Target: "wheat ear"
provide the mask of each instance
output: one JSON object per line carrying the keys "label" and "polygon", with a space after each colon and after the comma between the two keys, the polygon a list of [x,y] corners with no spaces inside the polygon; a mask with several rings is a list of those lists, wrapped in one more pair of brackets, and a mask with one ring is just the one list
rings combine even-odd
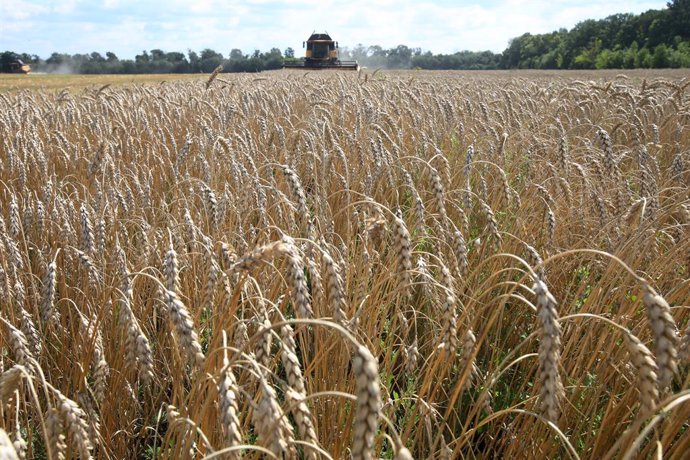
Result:
{"label": "wheat ear", "polygon": [[[294,337],[294,331],[290,325],[286,324],[280,330],[282,350],[281,356],[281,360],[287,376],[288,387],[286,391],[286,401],[291,404],[293,418],[295,419],[300,437],[311,444],[318,445],[318,441],[314,427],[311,413],[305,401],[306,395],[305,381],[296,352],[296,343]],[[316,452],[308,448],[305,452],[306,457],[312,459],[317,459]]]}
{"label": "wheat ear", "polygon": [[296,458],[292,429],[282,409],[277,401],[277,396],[275,391],[262,376],[260,379],[260,388],[261,394],[257,405],[253,411],[253,423],[255,427],[259,442],[270,450],[279,458]]}
{"label": "wheat ear", "polygon": [[561,339],[561,334],[556,307],[556,301],[543,281],[537,280],[533,288],[537,296],[537,314],[539,321],[541,336],[539,346],[539,361],[540,397],[540,410],[552,423],[557,423],[560,413],[560,402],[564,395],[564,390],[560,376],[559,370]]}
{"label": "wheat ear", "polygon": [[202,367],[205,359],[200,343],[189,312],[186,306],[179,298],[175,292],[166,289],[162,293],[175,332],[183,351],[187,356],[190,361],[200,368]]}
{"label": "wheat ear", "polygon": [[678,358],[677,353],[678,336],[675,323],[671,314],[670,307],[666,300],[655,291],[646,282],[643,286],[644,290],[643,300],[653,333],[654,337],[656,361],[659,371],[659,389],[662,393],[669,387],[674,377],[678,372],[677,362]]}
{"label": "wheat ear", "polygon": [[369,460],[373,458],[374,439],[378,426],[381,407],[381,400],[377,361],[366,347],[359,345],[356,350],[352,361],[356,384],[356,394],[357,400],[355,412],[355,432],[351,451],[353,460]]}
{"label": "wheat ear", "polygon": [[[238,404],[238,399],[239,389],[228,358],[227,341],[227,334],[223,330],[223,368],[218,386],[220,421],[225,437],[225,443],[226,447],[233,447],[241,444],[242,440],[241,427],[238,416],[239,409]],[[232,459],[239,457],[236,454],[228,457]]]}
{"label": "wheat ear", "polygon": [[5,429],[0,428],[0,459],[5,460],[19,460],[20,456],[16,450],[14,444],[10,439],[8,435],[4,430]]}
{"label": "wheat ear", "polygon": [[658,367],[650,350],[636,337],[630,333],[625,333],[625,341],[632,363],[636,370],[637,374],[637,387],[640,393],[640,402],[643,414],[651,414],[655,409],[659,399],[658,382]]}

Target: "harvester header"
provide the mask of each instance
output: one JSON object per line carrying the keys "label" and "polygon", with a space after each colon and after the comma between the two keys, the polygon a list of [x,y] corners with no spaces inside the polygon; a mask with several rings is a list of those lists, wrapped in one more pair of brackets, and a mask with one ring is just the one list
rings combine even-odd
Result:
{"label": "harvester header", "polygon": [[334,41],[328,33],[318,33],[314,32],[302,45],[306,48],[305,57],[301,60],[294,63],[287,63],[282,67],[294,69],[333,69],[358,70],[359,68],[357,61],[343,61],[339,59],[338,50],[338,42]]}

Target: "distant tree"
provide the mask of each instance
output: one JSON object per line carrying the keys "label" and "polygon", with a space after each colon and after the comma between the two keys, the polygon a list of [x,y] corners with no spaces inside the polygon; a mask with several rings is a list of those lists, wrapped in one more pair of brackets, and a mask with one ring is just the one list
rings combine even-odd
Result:
{"label": "distant tree", "polygon": [[670,52],[669,61],[669,66],[675,68],[686,68],[690,67],[690,41],[676,40],[676,49]]}
{"label": "distant tree", "polygon": [[189,67],[189,71],[195,73],[199,72],[200,70],[199,64],[200,60],[199,56],[196,52],[189,49],[188,48],[187,57],[188,55]]}
{"label": "distant tree", "polygon": [[168,52],[165,54],[165,58],[168,62],[175,63],[186,62],[186,59],[184,54],[180,52]]}
{"label": "distant tree", "polygon": [[289,59],[294,58],[295,58],[295,50],[291,47],[289,47],[285,49],[284,53],[284,57]]}
{"label": "distant tree", "polygon": [[230,70],[234,72],[259,72],[264,70],[264,56],[260,50],[256,49],[249,55],[243,56],[243,60],[230,61]]}
{"label": "distant tree", "polygon": [[163,50],[159,49],[151,49],[150,52],[150,60],[147,66],[148,68],[146,72],[149,73],[170,73],[172,66],[166,59],[166,54]]}
{"label": "distant tree", "polygon": [[280,49],[276,48],[272,48],[269,52],[263,55],[263,70],[271,70],[280,69],[283,64],[283,57]]}
{"label": "distant tree", "polygon": [[135,57],[135,62],[140,63],[147,63],[150,61],[150,57],[146,50],[145,50],[141,53],[143,54],[137,55]]}
{"label": "distant tree", "polygon": [[46,60],[46,63],[52,65],[59,65],[64,63],[71,58],[70,57],[70,56],[66,54],[62,54],[55,52],[53,52],[50,57]]}
{"label": "distant tree", "polygon": [[119,72],[117,73],[128,74],[133,74],[137,72],[137,69],[135,64],[134,61],[130,60],[121,60],[120,63]]}
{"label": "distant tree", "polygon": [[158,60],[165,60],[165,53],[163,50],[157,49],[153,49],[150,51],[151,59],[151,60],[155,61]]}
{"label": "distant tree", "polygon": [[601,50],[601,40],[596,38],[590,47],[582,50],[574,59],[572,64],[572,68],[579,69],[592,69],[596,68],[596,61],[599,54]]}
{"label": "distant tree", "polygon": [[200,52],[200,59],[199,66],[201,71],[205,73],[210,73],[214,71],[217,67],[223,63],[223,58],[222,54],[208,48],[205,49]]}
{"label": "distant tree", "polygon": [[646,47],[642,47],[638,52],[635,58],[635,68],[652,68],[652,55]]}
{"label": "distant tree", "polygon": [[669,29],[669,18],[661,15],[657,15],[650,24],[646,34],[646,45],[651,49],[655,48],[658,45],[664,43],[673,37]]}
{"label": "distant tree", "polygon": [[670,63],[670,55],[668,47],[664,44],[661,44],[655,47],[654,52],[652,56],[652,67],[657,68],[665,68],[669,67]]}
{"label": "distant tree", "polygon": [[388,68],[409,68],[410,66],[412,55],[413,50],[405,45],[398,45],[396,48],[392,49],[387,52],[387,59],[386,63]]}
{"label": "distant tree", "polygon": [[180,52],[167,52],[165,55],[165,59],[169,65],[169,71],[173,73],[186,73],[190,71],[188,62],[184,54]]}
{"label": "distant tree", "polygon": [[415,68],[438,70],[478,70],[495,69],[499,67],[501,60],[501,55],[488,51],[479,52],[467,51],[463,51],[448,55],[439,54],[435,55],[430,52],[422,53],[415,50],[411,59],[411,66]]}
{"label": "distant tree", "polygon": [[637,41],[633,41],[631,45],[624,51],[623,66],[624,68],[629,69],[635,68],[635,61],[639,48]]}
{"label": "distant tree", "polygon": [[388,51],[377,45],[368,46],[365,61],[365,65],[372,67],[385,67],[386,65]]}
{"label": "distant tree", "polygon": [[207,59],[223,59],[223,55],[211,49],[207,48],[201,51],[200,55],[200,59],[204,60]]}
{"label": "distant tree", "polygon": [[229,57],[230,60],[240,60],[245,59],[245,57],[243,53],[240,49],[235,48],[231,50]]}
{"label": "distant tree", "polygon": [[509,44],[507,49],[503,52],[502,59],[502,66],[509,69],[519,68],[521,62],[522,48],[522,42],[531,35],[527,33],[519,37],[513,38],[509,40]]}
{"label": "distant tree", "polygon": [[115,53],[109,51],[107,52],[106,53],[106,60],[109,62],[116,62],[119,60]]}
{"label": "distant tree", "polygon": [[669,30],[669,35],[672,37],[679,36],[684,39],[690,39],[690,0],[674,0],[670,2],[667,2],[668,12],[668,18],[667,23]]}
{"label": "distant tree", "polygon": [[624,53],[619,50],[614,51],[607,49],[605,49],[600,52],[596,58],[595,63],[595,67],[598,69],[602,69],[623,68],[624,58]]}
{"label": "distant tree", "polygon": [[368,56],[368,51],[367,47],[360,43],[350,50],[349,51],[349,57],[352,59],[357,60],[362,62],[365,61]]}
{"label": "distant tree", "polygon": [[32,64],[37,63],[41,60],[40,59],[37,55],[33,55],[26,53],[20,53],[16,56],[26,64]]}
{"label": "distant tree", "polygon": [[387,53],[380,45],[373,45],[368,47],[367,51],[367,55],[370,56],[383,56],[385,57]]}

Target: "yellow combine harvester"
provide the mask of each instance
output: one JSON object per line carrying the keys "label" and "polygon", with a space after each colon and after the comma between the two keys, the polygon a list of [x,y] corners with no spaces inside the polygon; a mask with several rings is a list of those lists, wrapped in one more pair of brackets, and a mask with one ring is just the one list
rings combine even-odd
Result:
{"label": "yellow combine harvester", "polygon": [[306,49],[306,54],[304,58],[298,62],[294,63],[287,63],[282,67],[290,69],[333,69],[358,70],[359,68],[357,61],[340,61],[338,54],[338,43],[331,38],[328,33],[316,33],[315,31],[303,45]]}
{"label": "yellow combine harvester", "polygon": [[31,69],[29,65],[24,63],[21,59],[15,59],[9,62],[3,62],[0,68],[0,73],[16,73],[27,74],[31,72]]}

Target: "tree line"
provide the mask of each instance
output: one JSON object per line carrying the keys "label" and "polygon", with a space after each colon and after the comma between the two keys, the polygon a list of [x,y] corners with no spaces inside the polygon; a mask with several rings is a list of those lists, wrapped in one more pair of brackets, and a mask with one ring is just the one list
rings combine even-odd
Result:
{"label": "tree line", "polygon": [[587,20],[579,23],[572,30],[561,29],[551,33],[534,35],[527,33],[510,41],[508,48],[502,53],[500,68],[568,69],[643,68],[690,67],[690,0],[676,0],[667,3],[667,9],[651,10],[638,15],[630,14],[615,14],[601,20]]}
{"label": "tree line", "polygon": [[165,73],[211,73],[221,64],[227,72],[256,72],[281,68],[285,58],[290,55],[290,49],[285,51],[285,55],[276,47],[267,52],[255,51],[251,54],[244,54],[240,49],[232,49],[227,58],[222,54],[211,49],[205,49],[198,53],[189,49],[186,54],[181,52],[168,52],[158,49],[144,51],[133,59],[119,59],[114,52],[107,52],[104,56],[97,52],[86,54],[76,54],[52,53],[50,57],[44,60],[35,55],[19,54],[7,51],[0,55],[0,59],[5,60],[18,58],[31,65],[32,70],[40,72],[94,74],[142,74]]}
{"label": "tree line", "polygon": [[[574,69],[690,67],[690,0],[672,0],[665,9],[648,11],[640,14],[616,14],[600,20],[584,20],[570,30],[562,29],[544,34],[524,34],[511,40],[507,48],[501,53],[486,51],[462,51],[451,54],[435,54],[403,45],[388,49],[359,44],[351,48],[341,47],[340,52],[341,59],[352,59],[371,68],[451,70],[523,69]],[[255,72],[281,68],[283,63],[297,60],[293,48],[282,50],[274,48],[267,52],[257,50],[249,54],[234,48],[226,56],[209,48],[198,53],[189,49],[186,53],[157,50],[144,51],[133,59],[119,59],[113,52],[68,55],[56,53],[44,60],[35,55],[19,54],[7,51],[0,56],[4,60],[19,58],[30,64],[35,71],[96,74],[177,73],[210,73],[221,64],[226,72]]]}

